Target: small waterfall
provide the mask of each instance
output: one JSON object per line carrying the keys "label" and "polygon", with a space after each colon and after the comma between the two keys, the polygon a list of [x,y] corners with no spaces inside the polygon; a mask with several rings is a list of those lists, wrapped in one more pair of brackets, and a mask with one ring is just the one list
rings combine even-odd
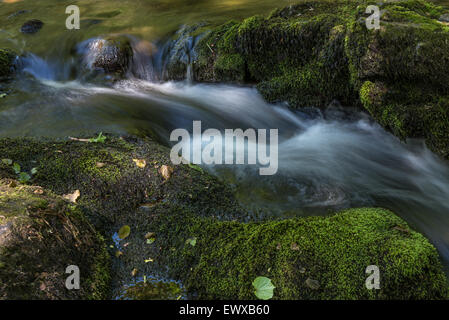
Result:
{"label": "small waterfall", "polygon": [[19,65],[22,69],[22,73],[29,74],[38,79],[45,80],[57,80],[57,72],[58,68],[57,64],[53,62],[53,63],[43,59],[31,53],[29,53],[24,57],[20,59]]}

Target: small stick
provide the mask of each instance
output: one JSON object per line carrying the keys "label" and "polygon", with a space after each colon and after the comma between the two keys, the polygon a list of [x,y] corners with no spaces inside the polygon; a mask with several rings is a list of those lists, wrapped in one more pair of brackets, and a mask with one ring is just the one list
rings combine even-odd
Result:
{"label": "small stick", "polygon": [[208,43],[206,43],[207,47],[209,48],[212,53],[214,53],[214,52],[211,47],[210,47]]}

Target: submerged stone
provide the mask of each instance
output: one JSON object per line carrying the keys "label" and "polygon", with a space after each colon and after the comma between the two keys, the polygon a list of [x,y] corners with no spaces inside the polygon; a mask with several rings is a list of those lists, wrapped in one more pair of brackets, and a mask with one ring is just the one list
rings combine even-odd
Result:
{"label": "submerged stone", "polygon": [[20,30],[23,33],[28,34],[32,34],[36,33],[41,29],[44,24],[42,21],[35,19],[33,19],[28,21],[23,24]]}

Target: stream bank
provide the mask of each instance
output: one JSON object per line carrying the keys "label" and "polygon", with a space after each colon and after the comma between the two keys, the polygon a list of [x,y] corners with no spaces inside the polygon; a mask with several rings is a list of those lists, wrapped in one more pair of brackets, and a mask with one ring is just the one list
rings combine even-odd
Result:
{"label": "stream bank", "polygon": [[[95,228],[78,226],[80,236],[76,237],[79,244],[64,243],[68,257],[76,256],[74,252],[101,254],[104,250],[109,250],[112,267],[110,274],[103,259],[103,274],[96,274],[94,269],[84,269],[82,284],[87,277],[97,280],[112,278],[114,296],[118,295],[123,284],[132,283],[137,276],[150,275],[180,280],[190,298],[237,299],[255,299],[251,283],[259,275],[271,277],[275,287],[274,299],[439,299],[447,297],[447,285],[437,251],[425,237],[409,228],[407,224],[387,209],[353,209],[330,216],[286,219],[263,219],[258,222],[235,201],[231,188],[198,167],[185,165],[170,167],[169,150],[148,139],[108,136],[104,142],[60,141],[40,141],[32,139],[0,139],[0,151],[2,156],[20,165],[22,172],[34,172],[28,183],[36,187],[29,187],[18,183],[3,185],[1,213],[36,223],[45,218],[52,205],[36,205],[41,211],[34,212],[34,201],[44,197],[48,200],[52,194],[73,195],[77,189],[79,196],[69,198],[58,210],[63,216],[81,219],[89,218]],[[23,263],[21,273],[34,284],[37,280],[34,276],[65,263],[73,264],[73,258],[66,261],[59,255],[57,260],[51,258],[55,252],[51,246],[42,248],[37,256],[43,263],[28,267]],[[365,289],[366,267],[373,264],[378,265],[382,272],[383,285],[379,291]],[[96,250],[90,243],[98,230],[106,239],[110,239],[124,224],[130,227],[129,236],[108,248],[108,243],[100,242]],[[26,259],[26,246],[35,245],[37,240],[23,239],[15,245],[15,259]],[[4,179],[14,179],[17,175],[9,161],[1,161],[0,176]],[[13,259],[5,246],[1,251],[2,271],[10,272]],[[24,288],[22,295],[16,292],[16,298],[42,298],[37,287]],[[74,298],[59,287],[45,298]],[[41,231],[40,241],[51,243],[56,234]],[[64,283],[66,275],[57,273],[54,281]],[[78,298],[105,298],[96,291],[97,295],[82,295]],[[33,190],[43,190],[45,196],[40,195]],[[161,170],[165,165],[173,170]],[[67,237],[61,225],[62,237]],[[84,263],[92,260],[84,257]]]}

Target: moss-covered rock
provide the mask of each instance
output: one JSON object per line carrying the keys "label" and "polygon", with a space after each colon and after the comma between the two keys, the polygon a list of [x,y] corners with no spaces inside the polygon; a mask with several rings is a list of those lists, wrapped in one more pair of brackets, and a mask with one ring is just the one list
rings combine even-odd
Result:
{"label": "moss-covered rock", "polygon": [[230,22],[217,28],[201,39],[197,46],[198,56],[194,65],[195,79],[202,81],[230,81],[258,83],[258,89],[267,100],[272,102],[286,100],[294,107],[309,106],[324,106],[334,99],[338,99],[345,104],[353,100],[355,96],[349,84],[349,74],[346,56],[344,51],[345,27],[351,5],[342,2],[308,1],[272,12],[268,18],[257,16],[249,18],[240,23]]}
{"label": "moss-covered rock", "polygon": [[0,50],[0,81],[6,79],[8,79],[12,74],[14,70],[13,63],[14,65],[14,60],[16,56],[11,50],[1,49]]}
{"label": "moss-covered rock", "polygon": [[[150,139],[108,137],[104,143],[91,143],[71,140],[57,141],[39,141],[35,139],[0,139],[0,154],[4,157],[12,160],[20,165],[23,171],[28,172],[34,167],[38,170],[31,181],[51,190],[58,194],[67,194],[80,189],[79,204],[88,208],[94,225],[105,231],[111,229],[118,219],[122,220],[124,212],[130,214],[142,205],[161,201],[184,205],[196,210],[199,215],[211,215],[222,216],[229,213],[233,216],[241,214],[242,210],[232,198],[232,190],[211,176],[186,165],[174,167],[169,179],[165,180],[160,170],[163,165],[171,167],[170,153],[169,149]],[[17,176],[11,167],[0,162],[0,176],[13,178]],[[136,160],[143,160],[140,166],[136,165]]]}
{"label": "moss-covered rock", "polygon": [[[439,299],[447,297],[447,284],[436,249],[420,234],[410,229],[405,222],[385,209],[353,209],[328,217],[312,217],[255,223],[225,222],[207,218],[198,218],[194,213],[181,210],[169,210],[161,205],[152,209],[151,230],[156,232],[153,252],[141,252],[154,258],[157,263],[168,264],[170,277],[181,280],[192,296],[202,299],[256,299],[252,282],[257,276],[265,276],[271,279],[275,287],[273,299]],[[380,267],[381,290],[368,290],[364,284],[368,276],[365,272],[370,264]],[[310,286],[311,281],[319,286]]]}
{"label": "moss-covered rock", "polygon": [[[49,191],[40,187],[22,185],[14,180],[0,179],[0,299],[104,299],[109,296],[110,288],[110,259],[103,239],[86,219],[81,209]],[[75,265],[80,268],[80,290],[68,290],[65,286],[66,278],[70,275],[65,273],[66,268],[71,265]]]}
{"label": "moss-covered rock", "polygon": [[346,50],[351,63],[351,78],[354,85],[359,92],[362,105],[380,124],[402,139],[411,138],[424,138],[429,148],[444,157],[449,157],[449,107],[448,103],[449,89],[449,75],[446,71],[449,66],[449,27],[437,20],[445,10],[424,1],[402,1],[393,3],[387,3],[382,6],[381,26],[380,30],[367,30],[364,25],[362,7],[352,23],[346,39]]}

